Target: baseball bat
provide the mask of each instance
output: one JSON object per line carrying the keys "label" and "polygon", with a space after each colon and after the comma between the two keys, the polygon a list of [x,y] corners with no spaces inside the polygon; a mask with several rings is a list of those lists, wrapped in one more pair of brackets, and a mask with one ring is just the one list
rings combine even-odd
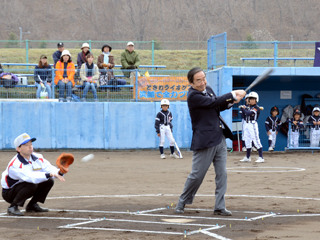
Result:
{"label": "baseball bat", "polygon": [[[240,105],[239,108],[241,109],[246,107],[244,105]],[[260,106],[259,107],[260,110],[264,110],[264,107]]]}
{"label": "baseball bat", "polygon": [[266,70],[255,79],[245,90],[247,92],[252,89],[252,88],[266,79],[267,79],[270,74],[274,71],[273,68],[269,68]]}
{"label": "baseball bat", "polygon": [[177,150],[178,154],[180,158],[184,158],[183,157],[179,148],[175,140],[174,139],[175,143],[175,146]]}

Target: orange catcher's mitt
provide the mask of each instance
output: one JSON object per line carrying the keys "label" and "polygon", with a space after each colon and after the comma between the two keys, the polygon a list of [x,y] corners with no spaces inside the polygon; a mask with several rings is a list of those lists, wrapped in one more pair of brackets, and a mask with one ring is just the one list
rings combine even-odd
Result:
{"label": "orange catcher's mitt", "polygon": [[65,174],[69,171],[69,167],[74,161],[74,156],[72,154],[68,153],[63,153],[57,158],[56,163],[57,165],[60,170],[60,173]]}

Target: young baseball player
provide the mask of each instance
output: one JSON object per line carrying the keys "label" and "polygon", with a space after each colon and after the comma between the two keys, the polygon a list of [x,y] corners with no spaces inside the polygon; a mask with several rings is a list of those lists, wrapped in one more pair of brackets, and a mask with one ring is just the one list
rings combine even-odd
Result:
{"label": "young baseball player", "polygon": [[301,112],[297,109],[296,109],[293,114],[293,118],[287,119],[286,123],[291,123],[291,131],[288,131],[288,147],[298,147],[299,145],[299,129],[301,129],[304,127],[303,122],[300,118],[301,116]]}
{"label": "young baseball player", "polygon": [[170,148],[171,152],[170,157],[174,158],[178,158],[180,157],[176,155],[174,151],[174,147],[175,141],[172,134],[172,130],[173,126],[171,122],[172,122],[172,113],[168,110],[170,105],[170,101],[166,99],[162,99],[161,102],[161,109],[162,109],[157,115],[155,121],[155,126],[158,137],[160,137],[160,142],[159,146],[160,154],[160,158],[165,159],[166,157],[163,150],[164,140],[165,142],[165,137],[166,135],[170,143]]}
{"label": "young baseball player", "polygon": [[268,117],[265,122],[265,125],[268,137],[268,142],[269,146],[268,151],[273,151],[275,147],[276,139],[281,122],[277,115],[279,115],[279,111],[278,107],[275,106],[271,108],[270,112],[271,116]]}
{"label": "young baseball player", "polygon": [[309,117],[308,122],[311,126],[310,139],[310,147],[319,147],[320,135],[320,115],[319,117],[320,112],[320,108],[315,106],[312,112],[312,116]]}
{"label": "young baseball player", "polygon": [[239,162],[251,162],[250,153],[251,155],[252,141],[257,148],[259,153],[259,157],[255,162],[259,163],[263,163],[265,161],[263,158],[262,150],[262,146],[259,137],[259,133],[257,121],[260,113],[260,109],[257,103],[259,101],[259,97],[257,93],[255,92],[248,93],[249,105],[248,107],[242,106],[242,111],[244,112],[245,118],[243,129],[244,129],[244,137],[247,150],[247,155]]}
{"label": "young baseball player", "polygon": [[[242,141],[241,139],[242,143],[242,151],[245,152],[247,151],[244,138],[244,124],[246,117],[243,111],[242,110],[238,111],[240,112],[242,119]],[[246,107],[249,106],[249,102],[248,93],[245,97],[245,105]],[[253,142],[252,141],[252,146],[251,150],[254,152],[258,151],[257,150],[255,147]]]}

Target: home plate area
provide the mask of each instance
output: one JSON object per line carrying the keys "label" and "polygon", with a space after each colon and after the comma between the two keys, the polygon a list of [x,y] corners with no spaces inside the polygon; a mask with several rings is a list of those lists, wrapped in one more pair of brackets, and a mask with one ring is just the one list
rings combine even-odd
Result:
{"label": "home plate area", "polygon": [[[233,211],[233,217],[223,217],[213,215],[213,210],[205,209],[185,208],[186,213],[182,215],[174,214],[174,207],[167,207],[141,210],[136,212],[124,211],[105,211],[83,210],[50,209],[50,214],[58,213],[59,217],[52,217],[52,220],[59,219],[61,224],[58,228],[86,230],[111,231],[139,233],[159,234],[170,235],[180,235],[185,237],[196,234],[204,234],[213,238],[220,239],[229,239],[222,236],[224,232],[217,233],[217,230],[225,228],[232,228],[233,222],[250,222],[274,216],[276,215],[275,213],[243,211]],[[50,217],[43,217],[46,219],[50,219]],[[43,218],[39,216],[37,218]]]}

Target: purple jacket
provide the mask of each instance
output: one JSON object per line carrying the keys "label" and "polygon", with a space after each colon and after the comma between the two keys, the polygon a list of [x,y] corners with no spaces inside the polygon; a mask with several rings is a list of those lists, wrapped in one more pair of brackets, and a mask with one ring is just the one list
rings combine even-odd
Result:
{"label": "purple jacket", "polygon": [[1,78],[5,75],[11,75],[12,77],[12,81],[14,81],[16,85],[19,81],[19,80],[17,76],[15,74],[7,72],[5,72],[0,74],[0,78]]}

